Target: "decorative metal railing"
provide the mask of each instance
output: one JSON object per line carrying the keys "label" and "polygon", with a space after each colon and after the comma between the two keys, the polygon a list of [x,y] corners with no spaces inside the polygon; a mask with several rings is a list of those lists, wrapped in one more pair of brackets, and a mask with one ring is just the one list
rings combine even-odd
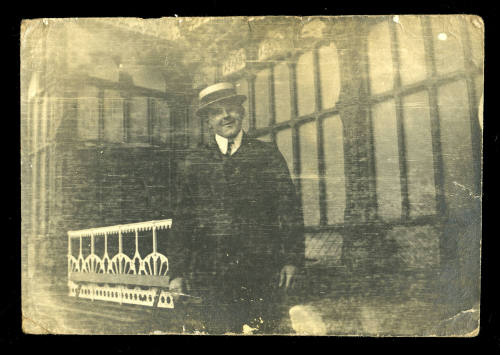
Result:
{"label": "decorative metal railing", "polygon": [[[157,250],[157,231],[172,228],[172,219],[161,220],[119,225],[81,230],[68,232],[68,279],[69,295],[77,298],[115,302],[163,308],[174,308],[172,295],[168,288],[169,284],[169,267],[168,258]],[[139,247],[139,232],[152,231],[152,252],[142,257]],[[135,233],[135,250],[132,258],[123,251],[123,233]],[[100,258],[95,251],[95,240],[97,236],[104,237],[104,252]],[[108,255],[108,240],[118,238],[118,252],[113,255]],[[82,246],[84,241],[90,243],[90,254],[84,257]],[[76,239],[79,244],[78,255],[74,256],[72,252],[72,244]]]}

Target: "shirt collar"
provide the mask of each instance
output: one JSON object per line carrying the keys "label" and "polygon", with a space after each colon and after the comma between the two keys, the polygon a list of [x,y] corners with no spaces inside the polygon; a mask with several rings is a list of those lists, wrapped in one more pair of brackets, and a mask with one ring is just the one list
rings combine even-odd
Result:
{"label": "shirt collar", "polygon": [[[216,133],[215,138],[218,146],[222,154],[226,154],[228,146],[228,139],[217,134]],[[243,134],[243,130],[240,130],[240,131],[236,137],[235,137],[233,142],[231,155],[233,155],[239,148],[241,146]]]}

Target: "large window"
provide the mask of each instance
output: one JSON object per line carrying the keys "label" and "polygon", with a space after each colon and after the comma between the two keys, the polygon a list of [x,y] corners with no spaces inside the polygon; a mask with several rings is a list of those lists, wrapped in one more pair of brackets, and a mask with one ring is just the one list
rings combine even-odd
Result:
{"label": "large window", "polygon": [[[333,43],[327,43],[293,57],[275,61],[259,69],[247,77],[238,78],[235,83],[239,92],[248,96],[247,106],[248,118],[245,129],[261,140],[275,142],[286,160],[302,200],[305,226],[319,226],[343,223],[345,204],[345,192],[343,134],[342,126],[336,106],[340,91],[340,84],[337,49]],[[254,98],[250,97],[254,91]]]}
{"label": "large window", "polygon": [[164,152],[174,146],[174,132],[183,133],[183,126],[174,124],[170,107],[167,102],[165,93],[129,85],[125,86],[104,80],[91,78],[90,83],[78,92],[76,118],[77,137],[81,140],[81,144],[75,144],[74,156],[70,161],[76,165],[73,169],[76,173],[69,175],[72,180],[78,182],[79,187],[74,193],[80,196],[73,201],[82,224],[93,223],[108,225],[130,221],[137,221],[158,212],[158,206],[169,206],[170,200],[168,188],[170,180],[169,160]]}
{"label": "large window", "polygon": [[[426,220],[430,217],[441,216],[449,209],[459,209],[467,203],[460,191],[480,192],[481,135],[477,112],[483,84],[482,67],[482,23],[474,24],[464,18],[453,16],[445,18],[438,16],[393,16],[372,19],[367,32],[361,34],[367,45],[363,48],[356,47],[354,60],[367,65],[357,73],[365,86],[345,91],[358,97],[344,97],[346,104],[359,105],[359,113],[368,119],[369,147],[368,165],[353,160],[352,180],[368,178],[369,184],[354,184],[349,188],[356,189],[358,185],[370,189],[368,205],[376,204],[377,217],[382,221],[398,223],[409,220]],[[248,68],[229,75],[226,79],[233,80],[239,93],[247,95],[246,108],[248,117],[243,128],[259,139],[276,143],[286,160],[302,201],[306,227],[343,225],[346,205],[365,205],[359,201],[346,201],[346,181],[344,169],[344,145],[363,144],[361,136],[345,142],[343,135],[344,129],[338,108],[341,69],[348,75],[358,75],[350,69],[360,68],[345,62],[346,68],[339,67],[339,52],[332,40],[317,43],[314,48],[264,60],[248,62]],[[355,190],[347,196],[361,196]]]}
{"label": "large window", "polygon": [[170,116],[170,109],[164,97],[165,93],[151,91],[150,96],[147,92],[141,93],[117,89],[112,87],[113,85],[104,81],[98,85],[89,85],[79,91],[77,117],[77,131],[79,139],[89,142],[98,142],[102,144],[111,144],[115,143],[144,146],[163,146],[169,144],[173,141],[172,134],[174,130],[173,123]]}
{"label": "large window", "polygon": [[460,185],[475,192],[479,181],[480,137],[478,130],[477,103],[481,94],[478,89],[482,86],[482,72],[481,53],[482,33],[459,17],[444,18],[437,16],[401,16],[389,18],[374,25],[369,34],[367,44],[369,71],[370,108],[372,133],[374,138],[374,168],[379,217],[386,221],[442,214],[446,208],[460,208],[462,202],[457,197],[456,186]]}

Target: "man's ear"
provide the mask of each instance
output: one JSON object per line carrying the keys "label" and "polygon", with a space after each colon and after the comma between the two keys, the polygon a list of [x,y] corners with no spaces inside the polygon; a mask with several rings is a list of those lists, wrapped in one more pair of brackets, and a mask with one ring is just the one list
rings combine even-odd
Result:
{"label": "man's ear", "polygon": [[204,116],[203,119],[204,122],[207,127],[212,128],[208,115],[206,116]]}
{"label": "man's ear", "polygon": [[242,120],[245,117],[246,111],[244,106],[242,105],[241,104],[239,110]]}

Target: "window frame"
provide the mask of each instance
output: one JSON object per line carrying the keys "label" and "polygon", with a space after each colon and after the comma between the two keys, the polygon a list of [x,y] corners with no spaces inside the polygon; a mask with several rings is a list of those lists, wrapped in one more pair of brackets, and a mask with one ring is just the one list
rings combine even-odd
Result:
{"label": "window frame", "polygon": [[[375,148],[375,136],[373,126],[373,106],[379,103],[394,100],[396,108],[396,116],[398,143],[398,153],[401,193],[401,219],[384,221],[390,223],[416,223],[432,218],[441,218],[445,216],[447,209],[445,196],[444,167],[443,156],[441,144],[440,119],[438,101],[438,88],[454,82],[465,81],[467,89],[471,134],[472,161],[474,172],[475,192],[479,194],[481,177],[481,136],[479,124],[477,120],[477,104],[480,98],[477,96],[474,80],[483,75],[482,67],[478,67],[470,60],[472,51],[469,32],[464,19],[460,19],[460,34],[463,39],[464,62],[463,68],[446,73],[438,73],[436,63],[433,33],[430,16],[418,16],[421,22],[424,45],[426,75],[424,79],[410,84],[403,85],[401,79],[401,65],[396,23],[391,15],[370,23],[366,39],[364,53],[366,76],[367,100],[366,104],[369,108],[370,152],[370,185],[374,198],[376,219],[380,220],[378,214],[377,183]],[[429,111],[432,145],[435,192],[435,213],[416,217],[410,217],[410,204],[408,183],[407,144],[405,140],[405,132],[403,98],[418,92],[426,92],[429,100]],[[375,94],[371,93],[369,60],[368,55],[368,35],[375,25],[384,22],[388,23],[390,35],[393,73],[393,85],[391,90]]]}
{"label": "window frame", "polygon": [[[301,126],[314,121],[316,128],[316,147],[318,167],[318,200],[319,224],[306,225],[306,230],[329,229],[342,229],[345,222],[339,223],[328,223],[328,216],[325,154],[323,136],[324,138],[323,123],[324,119],[335,116],[334,119],[340,120],[340,113],[337,101],[333,106],[325,109],[322,100],[320,62],[319,49],[336,42],[328,39],[316,41],[310,48],[294,51],[286,54],[273,57],[261,62],[253,62],[244,69],[223,78],[234,83],[242,79],[247,79],[249,108],[248,117],[250,122],[248,135],[259,138],[270,134],[271,142],[276,143],[276,136],[279,131],[290,129],[292,137],[292,169],[291,173],[296,187],[297,193],[302,199],[302,183],[301,172],[302,164],[300,150],[300,136],[299,131]],[[313,59],[314,103],[314,112],[303,115],[298,114],[297,64],[300,57],[307,52],[312,52]],[[290,119],[282,122],[276,122],[275,91],[275,66],[284,63],[288,63],[290,96]],[[256,128],[255,105],[255,85],[256,75],[259,71],[269,69],[268,83],[269,99],[269,126]],[[343,210],[347,208],[347,199]]]}

